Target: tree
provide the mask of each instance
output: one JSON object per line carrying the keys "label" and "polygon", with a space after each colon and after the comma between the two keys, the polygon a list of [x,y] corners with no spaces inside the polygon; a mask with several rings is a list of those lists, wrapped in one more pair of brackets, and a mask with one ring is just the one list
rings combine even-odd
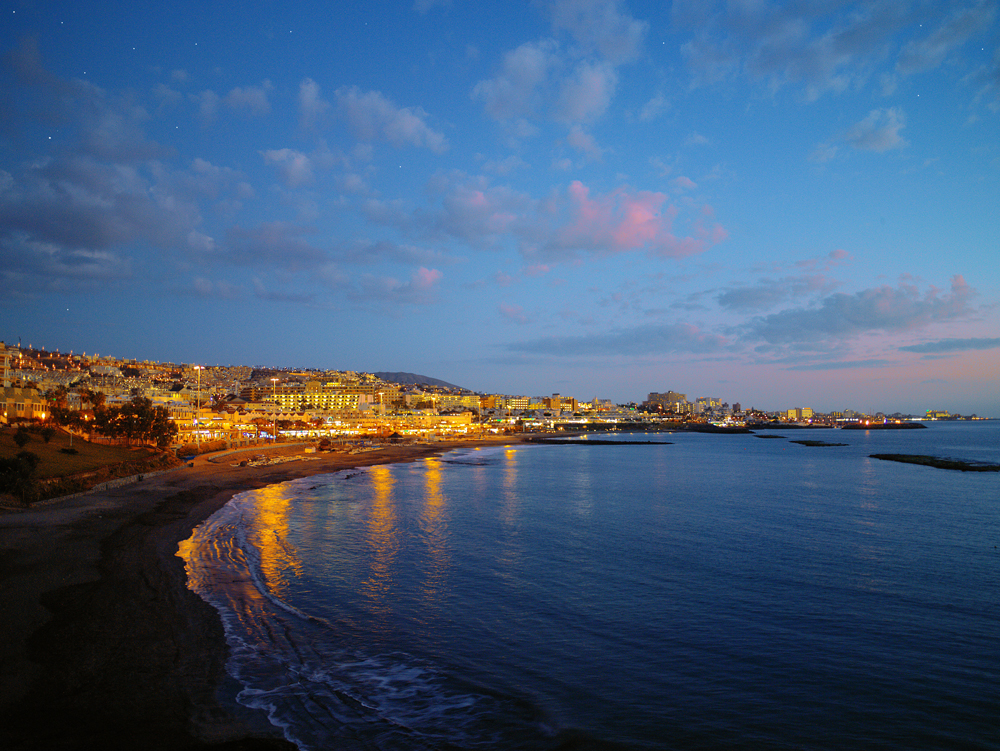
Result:
{"label": "tree", "polygon": [[0,458],[0,492],[8,493],[20,497],[23,504],[33,496],[35,489],[32,476],[40,460],[37,455],[29,451],[21,451],[15,457],[5,458]]}
{"label": "tree", "polygon": [[103,392],[91,390],[92,389],[85,389],[81,394],[84,401],[92,405],[95,410],[104,405],[105,401],[105,396]]}
{"label": "tree", "polygon": [[51,426],[46,426],[41,430],[41,434],[45,443],[49,443],[51,439],[55,434],[55,429]]}
{"label": "tree", "polygon": [[135,441],[154,444],[162,448],[169,445],[178,432],[176,424],[170,420],[166,408],[158,406],[154,407],[148,398],[137,396],[119,407],[95,407],[95,430],[105,436],[123,439],[128,446]]}
{"label": "tree", "polygon": [[30,440],[30,435],[26,428],[22,425],[16,431],[13,439],[18,448],[23,448]]}

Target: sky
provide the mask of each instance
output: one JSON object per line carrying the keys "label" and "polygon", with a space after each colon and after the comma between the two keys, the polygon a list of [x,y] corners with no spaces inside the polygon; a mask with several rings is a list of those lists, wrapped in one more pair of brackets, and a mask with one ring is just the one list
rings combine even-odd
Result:
{"label": "sky", "polygon": [[158,361],[421,373],[481,392],[641,401],[649,392],[670,390],[768,409],[924,411],[934,409],[1000,417],[1000,13],[997,0],[852,2],[755,0],[652,2],[606,0],[289,2],[274,1],[138,3],[4,0],[0,15],[0,340],[38,347]]}

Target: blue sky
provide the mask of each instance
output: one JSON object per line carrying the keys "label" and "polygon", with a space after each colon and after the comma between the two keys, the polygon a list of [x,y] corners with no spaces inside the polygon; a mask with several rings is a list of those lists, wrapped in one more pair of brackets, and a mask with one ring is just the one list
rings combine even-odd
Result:
{"label": "blue sky", "polygon": [[634,400],[668,389],[766,408],[947,410],[1000,416],[1000,22],[997,2],[624,2],[569,0],[504,3],[439,0],[362,3],[44,3],[27,0],[3,3],[0,131],[0,339],[46,347],[155,360],[418,372],[482,391]]}

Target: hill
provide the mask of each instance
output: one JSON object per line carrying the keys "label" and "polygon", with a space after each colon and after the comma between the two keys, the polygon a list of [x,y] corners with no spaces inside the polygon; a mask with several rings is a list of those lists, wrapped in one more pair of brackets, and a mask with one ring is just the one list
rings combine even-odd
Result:
{"label": "hill", "polygon": [[451,384],[439,379],[412,373],[400,372],[377,372],[372,374],[387,382],[410,385],[428,385],[461,390],[466,391],[467,389]]}

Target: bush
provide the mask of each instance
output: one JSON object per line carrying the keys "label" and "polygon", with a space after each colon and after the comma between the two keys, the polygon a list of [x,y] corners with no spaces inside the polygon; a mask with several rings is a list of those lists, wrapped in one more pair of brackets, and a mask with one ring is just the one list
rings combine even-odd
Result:
{"label": "bush", "polygon": [[27,429],[22,425],[16,431],[13,439],[18,448],[23,448],[30,440],[30,435]]}

